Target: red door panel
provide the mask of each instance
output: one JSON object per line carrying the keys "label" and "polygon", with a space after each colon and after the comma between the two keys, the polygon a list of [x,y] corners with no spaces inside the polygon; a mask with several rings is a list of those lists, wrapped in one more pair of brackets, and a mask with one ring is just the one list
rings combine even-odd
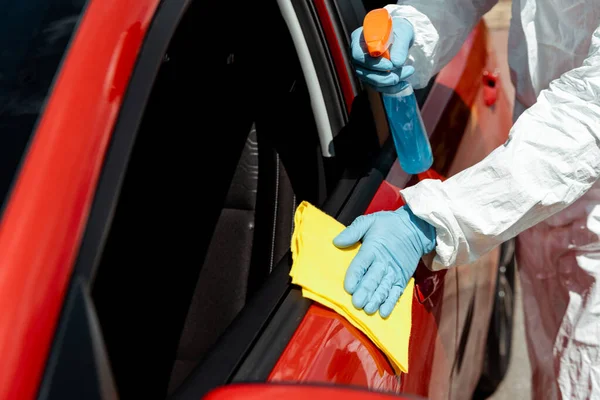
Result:
{"label": "red door panel", "polygon": [[382,393],[368,392],[359,388],[347,388],[327,386],[291,385],[267,384],[233,384],[216,389],[204,396],[203,400],[276,400],[274,399],[301,400],[307,399],[316,400],[410,400],[419,400],[414,397],[406,397]]}
{"label": "red door panel", "polygon": [[311,306],[270,376],[269,382],[292,381],[328,383],[344,385],[352,385],[396,392],[400,392],[400,383],[386,358],[368,338],[338,314],[317,304]]}

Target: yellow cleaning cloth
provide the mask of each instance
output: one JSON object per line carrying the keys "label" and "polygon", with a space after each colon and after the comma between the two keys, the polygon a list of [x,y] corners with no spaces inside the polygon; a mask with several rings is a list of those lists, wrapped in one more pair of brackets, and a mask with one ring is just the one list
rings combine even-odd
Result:
{"label": "yellow cleaning cloth", "polygon": [[367,336],[388,358],[398,373],[408,371],[408,351],[411,328],[412,304],[414,281],[412,277],[397,305],[387,319],[383,319],[379,314],[368,315],[362,310],[357,310],[352,304],[351,295],[346,292],[343,286],[346,269],[360,248],[360,244],[344,249],[339,249],[333,245],[333,239],[346,227],[308,202],[302,202],[298,207],[295,214],[295,227],[292,239],[292,251],[293,263],[290,273],[293,283],[302,287],[302,295],[334,310]]}

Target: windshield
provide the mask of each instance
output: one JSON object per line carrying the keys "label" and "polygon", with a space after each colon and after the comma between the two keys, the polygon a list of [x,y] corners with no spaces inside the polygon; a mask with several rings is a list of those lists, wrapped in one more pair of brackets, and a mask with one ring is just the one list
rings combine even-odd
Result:
{"label": "windshield", "polygon": [[20,163],[52,87],[53,82],[85,6],[86,0],[0,0],[0,87],[0,205],[5,203],[14,180],[18,172]]}

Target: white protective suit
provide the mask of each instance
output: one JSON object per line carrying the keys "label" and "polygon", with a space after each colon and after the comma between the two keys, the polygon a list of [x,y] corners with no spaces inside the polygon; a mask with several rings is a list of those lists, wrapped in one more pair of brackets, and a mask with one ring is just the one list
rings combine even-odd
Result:
{"label": "white protective suit", "polygon": [[[403,198],[415,214],[437,227],[437,243],[434,269],[469,263],[517,234],[517,255],[523,290],[526,326],[533,377],[533,398],[600,399],[600,295],[596,281],[600,276],[600,187],[590,190],[600,176],[600,0],[513,0],[509,44],[509,61],[513,83],[516,89],[515,120],[508,141],[479,163],[445,181],[427,180],[402,191]],[[415,65],[416,73],[409,79],[416,88],[424,87],[431,78],[454,57],[473,28],[497,0],[400,0],[398,4],[385,6],[394,17],[404,17],[414,25],[415,39],[407,63]]]}

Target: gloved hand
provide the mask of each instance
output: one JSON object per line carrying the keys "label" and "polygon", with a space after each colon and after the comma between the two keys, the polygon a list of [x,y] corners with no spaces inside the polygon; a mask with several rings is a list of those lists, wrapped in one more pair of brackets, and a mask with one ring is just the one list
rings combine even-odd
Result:
{"label": "gloved hand", "polygon": [[346,271],[344,284],[345,290],[352,295],[353,306],[373,315],[378,309],[383,319],[389,316],[418,265],[420,258],[434,249],[436,233],[434,227],[414,215],[408,207],[404,206],[395,211],[385,211],[359,217],[332,241],[338,248],[350,247],[362,239],[362,246]]}
{"label": "gloved hand", "polygon": [[351,53],[357,76],[366,83],[374,87],[377,91],[385,93],[396,93],[401,87],[400,83],[413,74],[415,70],[413,66],[403,66],[407,58],[409,49],[412,45],[414,34],[414,30],[412,25],[407,19],[396,17],[392,19],[393,42],[389,49],[390,59],[383,57],[374,58],[369,55],[363,34],[363,27],[358,28],[351,34]]}

